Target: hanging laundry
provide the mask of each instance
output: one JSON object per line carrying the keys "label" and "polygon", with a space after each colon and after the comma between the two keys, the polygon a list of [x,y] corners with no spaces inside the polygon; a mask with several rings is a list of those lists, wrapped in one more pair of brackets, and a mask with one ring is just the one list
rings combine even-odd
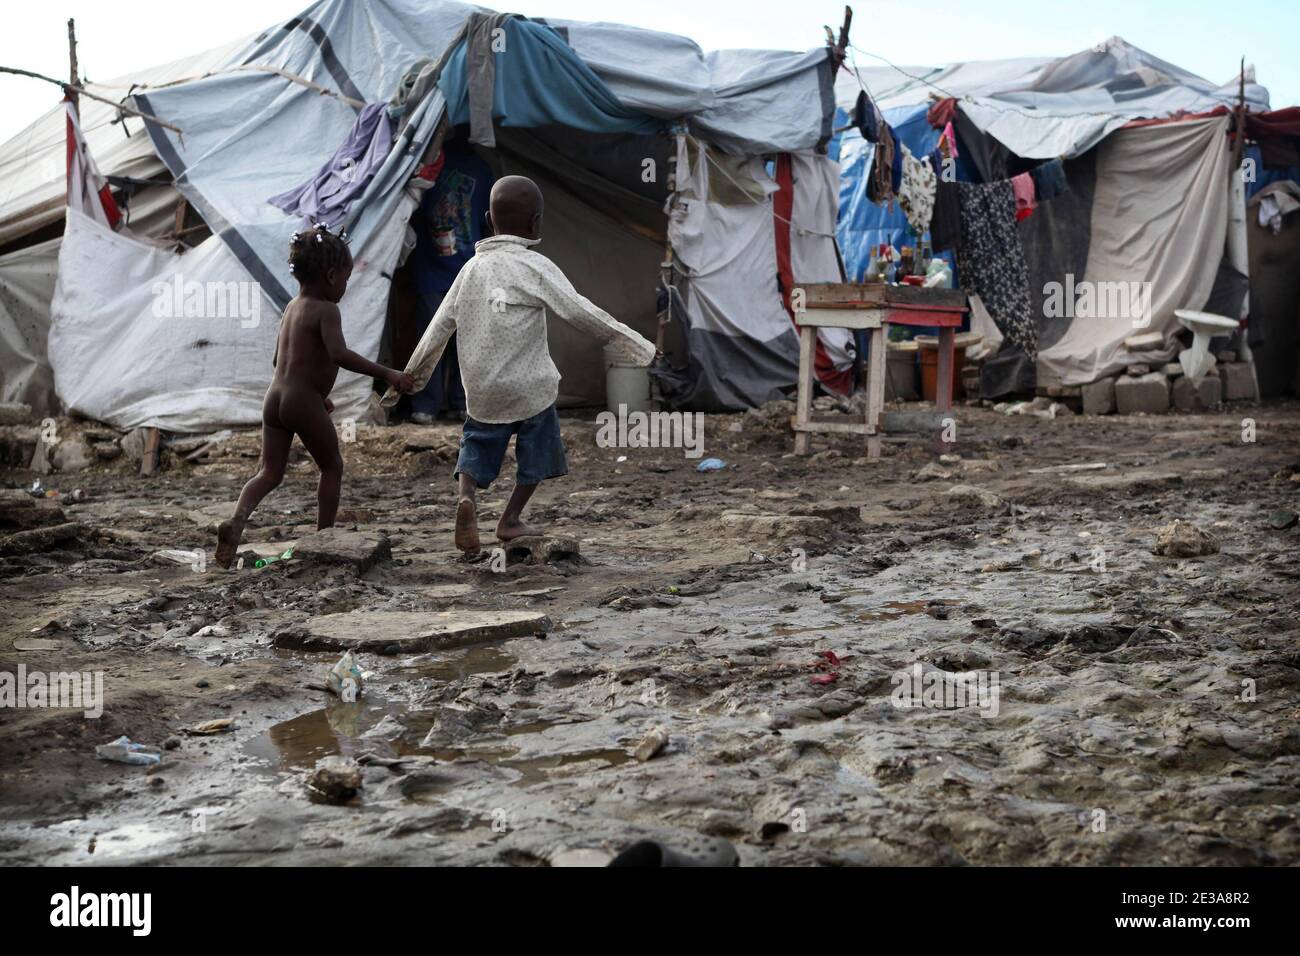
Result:
{"label": "hanging laundry", "polygon": [[956,135],[955,130],[951,121],[949,121],[942,130],[940,138],[940,147],[948,157],[957,158],[959,154],[957,146]]}
{"label": "hanging laundry", "polygon": [[873,202],[879,204],[892,202],[896,191],[893,185],[893,168],[898,145],[888,124],[882,119],[877,129],[877,140],[871,169],[867,179],[867,197]]}
{"label": "hanging laundry", "polygon": [[376,103],[365,106],[343,143],[313,177],[306,182],[286,192],[270,198],[268,202],[290,215],[299,215],[306,221],[323,224],[332,228],[343,221],[352,203],[361,196],[377,169],[387,157],[392,141],[392,128],[387,103]]}
{"label": "hanging laundry", "polygon": [[1058,158],[1050,160],[1029,171],[1029,175],[1033,179],[1036,201],[1040,202],[1051,199],[1067,191],[1069,187],[1062,161]]}
{"label": "hanging laundry", "polygon": [[880,125],[884,122],[882,114],[864,90],[859,93],[852,112],[851,124],[858,129],[860,133],[867,142],[874,143],[878,142]]}
{"label": "hanging laundry", "polygon": [[1028,269],[1015,218],[1015,197],[1010,180],[984,184],[960,183],[961,241],[958,251],[958,273],[967,292],[979,295],[1009,344],[1021,348],[1032,361],[1037,358],[1037,332],[1030,292]]}
{"label": "hanging laundry", "polygon": [[930,227],[934,204],[937,178],[928,160],[917,159],[905,144],[900,144],[902,173],[900,190],[898,194],[899,204],[919,241]]}
{"label": "hanging laundry", "polygon": [[1036,207],[1034,182],[1029,173],[1021,173],[1010,180],[1015,200],[1015,217],[1017,221],[1028,218]]}
{"label": "hanging laundry", "polygon": [[941,177],[936,180],[936,190],[930,228],[932,250],[937,252],[958,248],[961,238],[961,205],[959,183],[952,181],[946,181]]}
{"label": "hanging laundry", "polygon": [[927,119],[932,128],[941,129],[950,123],[956,111],[956,99],[951,97],[938,100],[927,110]]}

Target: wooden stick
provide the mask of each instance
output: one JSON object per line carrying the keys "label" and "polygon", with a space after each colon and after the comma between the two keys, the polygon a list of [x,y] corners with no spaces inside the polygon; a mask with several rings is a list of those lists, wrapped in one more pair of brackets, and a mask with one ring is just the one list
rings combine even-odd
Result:
{"label": "wooden stick", "polygon": [[161,431],[155,427],[146,428],[145,444],[141,464],[140,475],[147,477],[153,474],[157,465],[161,439]]}
{"label": "wooden stick", "polygon": [[105,97],[91,92],[82,85],[75,85],[34,72],[12,67],[0,66],[0,73],[24,76],[44,81],[58,86],[75,102],[80,95],[114,107],[123,112],[157,124],[173,131],[179,135],[183,135],[183,131],[178,127],[161,119]]}
{"label": "wooden stick", "polygon": [[[78,73],[78,66],[76,50],[75,27],[75,20],[70,18],[67,22],[70,64],[70,86],[74,91],[80,85]],[[76,107],[78,98],[76,92],[66,93]]]}

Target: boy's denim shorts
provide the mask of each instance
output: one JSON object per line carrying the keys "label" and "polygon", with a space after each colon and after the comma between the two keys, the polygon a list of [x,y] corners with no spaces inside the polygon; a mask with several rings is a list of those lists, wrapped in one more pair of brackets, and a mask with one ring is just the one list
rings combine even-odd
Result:
{"label": "boy's denim shorts", "polygon": [[455,475],[468,474],[480,489],[486,489],[498,477],[512,435],[516,436],[515,450],[517,463],[516,481],[518,485],[534,484],[567,474],[567,462],[556,409],[554,405],[535,415],[522,421],[506,423],[482,423],[470,417],[465,418]]}

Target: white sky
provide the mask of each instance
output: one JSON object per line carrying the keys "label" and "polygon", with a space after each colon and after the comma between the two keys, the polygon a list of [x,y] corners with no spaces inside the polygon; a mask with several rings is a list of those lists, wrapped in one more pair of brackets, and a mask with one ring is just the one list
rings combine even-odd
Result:
{"label": "white sky", "polygon": [[[1257,80],[1270,90],[1273,108],[1300,104],[1300,8],[1296,0],[1253,0],[1247,5],[1213,0],[991,0],[928,1],[856,2],[852,42],[899,64],[938,65],[951,61],[1070,54],[1116,34],[1153,54],[1220,84],[1235,76],[1240,56],[1257,65]],[[221,0],[199,3],[170,0],[61,0],[55,3],[5,0],[0,38],[0,63],[62,78],[68,71],[66,19],[76,17],[82,75],[102,81],[259,32],[306,9],[308,0]],[[705,48],[805,49],[823,45],[822,23],[838,27],[844,9],[842,0],[516,0],[493,7],[527,15],[577,20],[613,21],[689,36]],[[53,85],[0,73],[0,143],[57,103],[61,93]],[[859,56],[863,67],[875,62]]]}

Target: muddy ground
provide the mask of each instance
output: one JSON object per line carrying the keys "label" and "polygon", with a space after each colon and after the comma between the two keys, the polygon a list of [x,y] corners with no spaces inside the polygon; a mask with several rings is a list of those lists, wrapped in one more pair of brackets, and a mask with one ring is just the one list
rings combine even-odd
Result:
{"label": "muddy ground", "polygon": [[[168,450],[157,475],[143,480],[126,456],[42,479],[78,532],[37,553],[0,556],[0,671],[103,671],[105,708],[98,720],[58,709],[0,709],[0,862],[7,864],[551,864],[600,859],[642,836],[679,845],[695,832],[732,841],[744,864],[1294,864],[1300,861],[1300,528],[1286,526],[1300,499],[1300,404],[1235,405],[1212,414],[1042,420],[962,407],[956,461],[942,463],[920,438],[887,446],[884,459],[869,463],[849,438],[820,442],[812,459],[795,459],[780,409],[706,418],[706,454],[727,460],[726,470],[701,474],[679,449],[599,449],[592,420],[565,419],[572,474],[541,488],[531,518],[581,542],[581,558],[546,565],[465,563],[451,545],[451,471],[458,426],[363,428],[345,449],[344,526],[387,536],[392,556],[363,572],[298,556],[260,568],[194,570],[157,552],[214,548],[212,529],[256,465],[257,435],[240,432],[193,465]],[[274,646],[316,615],[353,611],[458,611],[539,610],[550,620],[549,632],[398,656],[360,654],[369,675],[355,704],[319,689],[339,653]],[[998,675],[997,716],[973,707],[896,707],[894,674],[921,668]],[[287,481],[256,516],[247,539],[271,554],[313,530],[315,467],[298,452]],[[307,790],[308,773],[331,754],[360,759],[363,787],[347,805],[332,804]],[[1187,559],[1152,554],[1157,530],[1178,518],[1214,535],[1220,552]],[[167,750],[156,768],[97,760],[95,747],[121,735]],[[668,732],[667,748],[644,763],[630,754],[655,727]],[[504,480],[483,499],[489,529],[511,486]],[[234,718],[232,729],[205,737],[185,731],[212,719]],[[10,467],[0,484],[26,488],[36,476]],[[1242,418],[1255,420],[1256,441],[1243,441]],[[65,440],[87,426],[64,420]],[[1104,461],[1105,470],[1057,468]]]}

